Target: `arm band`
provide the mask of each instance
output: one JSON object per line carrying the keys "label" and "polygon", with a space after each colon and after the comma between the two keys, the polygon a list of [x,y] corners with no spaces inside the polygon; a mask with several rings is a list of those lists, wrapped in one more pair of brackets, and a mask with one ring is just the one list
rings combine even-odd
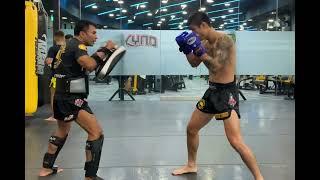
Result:
{"label": "arm band", "polygon": [[[97,52],[101,52],[105,53],[107,59],[112,53],[112,51],[111,51],[105,47],[102,47],[98,49]],[[97,65],[97,67],[103,62],[103,58],[102,60],[95,52],[91,57],[96,61]]]}
{"label": "arm band", "polygon": [[103,58],[102,60],[95,52],[91,57],[96,61],[97,67],[103,62]]}

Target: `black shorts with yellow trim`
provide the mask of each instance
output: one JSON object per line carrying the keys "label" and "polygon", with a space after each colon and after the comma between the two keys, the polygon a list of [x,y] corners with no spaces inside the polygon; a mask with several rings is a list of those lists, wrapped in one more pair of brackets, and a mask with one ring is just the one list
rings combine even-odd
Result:
{"label": "black shorts with yellow trim", "polygon": [[200,101],[199,100],[196,106],[198,110],[205,113],[214,114],[216,120],[223,120],[227,119],[231,116],[231,112],[233,109],[237,113],[239,120],[240,118],[239,103],[239,91],[235,83],[235,82],[228,83],[226,84],[209,82],[210,86],[206,91],[204,95]]}
{"label": "black shorts with yellow trim", "polygon": [[52,77],[50,82],[49,87],[57,88],[56,87],[56,78],[54,77]]}

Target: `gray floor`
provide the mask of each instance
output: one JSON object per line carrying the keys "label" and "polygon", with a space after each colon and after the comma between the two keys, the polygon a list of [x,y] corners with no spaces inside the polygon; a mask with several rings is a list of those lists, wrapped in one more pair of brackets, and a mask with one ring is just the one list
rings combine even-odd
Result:
{"label": "gray floor", "polygon": [[[90,90],[97,94],[90,96],[89,101],[90,106],[103,126],[105,138],[101,160],[98,174],[108,180],[235,180],[249,180],[253,179],[248,170],[244,165],[236,152],[232,149],[224,135],[223,122],[214,120],[201,131],[200,144],[198,155],[199,173],[177,177],[170,174],[173,169],[184,164],[187,158],[185,129],[196,102],[195,100],[183,101],[176,101],[167,97],[193,97],[197,99],[202,92],[202,89],[185,94],[169,92],[161,95],[157,94],[144,96],[136,96],[138,101],[110,102],[105,100],[109,98],[105,91],[97,92],[103,85],[93,85]],[[283,96],[265,95],[260,95],[255,91],[243,91],[248,101],[241,101],[241,127],[245,141],[253,150],[257,158],[259,165],[266,180],[295,180],[295,102],[283,100]],[[84,172],[83,167],[85,159],[84,148],[87,134],[74,123],[68,139],[56,162],[65,169],[63,173],[50,177],[38,178],[37,174],[41,166],[43,155],[46,151],[48,138],[57,125],[53,122],[47,122],[42,119],[49,117],[49,106],[42,106],[34,117],[26,119],[25,138],[25,174],[26,180],[44,179],[67,180],[77,180],[84,179]]]}

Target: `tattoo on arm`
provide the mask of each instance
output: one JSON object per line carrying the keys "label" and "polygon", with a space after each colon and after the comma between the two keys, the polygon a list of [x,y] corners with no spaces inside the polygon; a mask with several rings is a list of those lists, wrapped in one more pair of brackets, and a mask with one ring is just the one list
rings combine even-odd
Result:
{"label": "tattoo on arm", "polygon": [[226,35],[218,39],[217,45],[214,50],[213,57],[208,56],[205,61],[203,61],[208,67],[212,67],[223,66],[227,64],[230,60],[230,57],[231,49],[233,46],[233,40],[228,36]]}
{"label": "tattoo on arm", "polygon": [[233,40],[228,35],[224,35],[217,43],[217,49],[216,53],[217,59],[219,63],[219,64],[224,65],[230,61],[230,57],[231,49],[233,46]]}
{"label": "tattoo on arm", "polygon": [[216,64],[214,62],[214,58],[210,57],[212,56],[207,56],[205,60],[203,62],[207,67],[209,70],[212,70],[216,68]]}

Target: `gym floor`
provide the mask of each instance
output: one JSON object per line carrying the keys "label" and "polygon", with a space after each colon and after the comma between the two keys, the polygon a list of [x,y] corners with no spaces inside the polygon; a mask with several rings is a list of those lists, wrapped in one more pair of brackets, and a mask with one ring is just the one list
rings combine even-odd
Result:
{"label": "gym floor", "polygon": [[[200,144],[198,152],[198,173],[180,176],[172,176],[171,171],[185,163],[187,159],[186,138],[185,129],[197,100],[186,100],[182,101],[166,99],[166,95],[173,97],[173,93],[159,95],[139,95],[136,101],[106,101],[116,89],[112,90],[111,94],[97,93],[104,85],[91,85],[91,94],[88,100],[90,106],[103,127],[105,136],[102,156],[98,173],[101,177],[111,180],[229,180],[253,180],[251,174],[238,155],[229,144],[224,134],[223,122],[214,120],[202,129],[200,133]],[[248,100],[244,102],[240,97],[241,127],[245,142],[251,147],[257,159],[265,180],[295,180],[295,101],[283,100],[283,96],[275,96],[271,94],[261,95],[256,91],[242,91]],[[38,172],[41,167],[43,156],[47,149],[48,136],[56,129],[56,123],[44,121],[50,114],[49,106],[45,105],[39,108],[34,117],[26,119],[25,132],[25,174],[26,180],[36,180]],[[86,133],[74,122],[69,137],[55,162],[65,170],[61,173],[40,179],[71,180],[84,179],[84,172],[83,168],[85,160],[85,149]],[[199,88],[194,94],[203,95],[203,90]],[[96,95],[92,94],[97,91]]]}

